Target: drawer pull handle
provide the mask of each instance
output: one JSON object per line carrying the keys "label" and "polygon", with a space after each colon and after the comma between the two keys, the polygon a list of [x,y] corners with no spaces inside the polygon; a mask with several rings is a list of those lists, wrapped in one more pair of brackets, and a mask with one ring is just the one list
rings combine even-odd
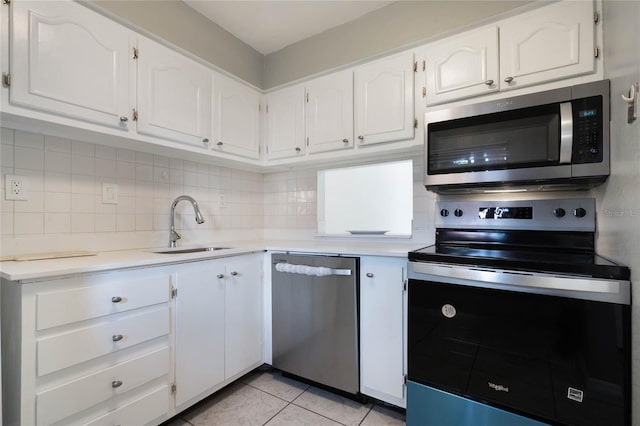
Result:
{"label": "drawer pull handle", "polygon": [[235,276],[239,275],[238,274],[238,272],[234,271],[230,272],[230,275]]}
{"label": "drawer pull handle", "polygon": [[122,297],[116,296],[117,297],[112,297],[112,302],[115,303],[120,303],[122,301]]}
{"label": "drawer pull handle", "polygon": [[222,274],[218,274],[217,277],[219,279],[223,279],[224,277],[224,275]]}
{"label": "drawer pull handle", "polygon": [[113,335],[112,338],[113,342],[117,342],[122,340],[123,339],[123,335],[119,334],[115,335]]}
{"label": "drawer pull handle", "polygon": [[369,272],[370,273],[366,273],[366,276],[369,278],[373,278],[374,276],[374,274]]}
{"label": "drawer pull handle", "polygon": [[116,381],[112,381],[111,386],[112,384],[112,388],[117,388],[121,386],[122,386],[123,382],[119,380],[114,380]]}

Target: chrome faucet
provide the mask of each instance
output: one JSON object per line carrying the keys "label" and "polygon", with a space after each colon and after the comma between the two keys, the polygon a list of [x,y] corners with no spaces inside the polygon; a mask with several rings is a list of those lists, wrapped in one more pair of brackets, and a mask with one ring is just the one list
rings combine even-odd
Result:
{"label": "chrome faucet", "polygon": [[194,209],[196,216],[196,221],[199,225],[205,222],[203,217],[200,211],[197,203],[195,199],[190,196],[186,195],[181,195],[176,198],[173,202],[171,206],[170,221],[170,236],[169,247],[176,247],[176,241],[182,237],[176,232],[175,227],[175,210],[176,206],[179,202],[184,200],[189,201],[192,205]]}

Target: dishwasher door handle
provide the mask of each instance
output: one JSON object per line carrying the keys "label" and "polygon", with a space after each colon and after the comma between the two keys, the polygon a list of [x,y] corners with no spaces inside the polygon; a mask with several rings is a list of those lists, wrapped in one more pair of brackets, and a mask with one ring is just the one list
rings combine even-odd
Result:
{"label": "dishwasher door handle", "polygon": [[326,267],[320,267],[286,263],[277,263],[275,266],[276,271],[286,273],[290,273],[314,276],[329,276],[333,275],[348,276],[352,275],[352,269],[334,269]]}

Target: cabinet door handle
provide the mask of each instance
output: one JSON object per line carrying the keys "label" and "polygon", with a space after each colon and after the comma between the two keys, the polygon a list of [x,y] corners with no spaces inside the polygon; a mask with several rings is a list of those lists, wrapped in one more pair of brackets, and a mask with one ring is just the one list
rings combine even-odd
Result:
{"label": "cabinet door handle", "polygon": [[119,334],[115,335],[113,335],[112,338],[113,342],[117,342],[122,340],[123,339],[123,335]]}
{"label": "cabinet door handle", "polygon": [[206,144],[207,143],[209,143],[209,139],[207,138],[203,138],[202,142]]}
{"label": "cabinet door handle", "polygon": [[370,273],[366,273],[366,276],[369,278],[373,278],[374,276],[374,274],[369,272]]}
{"label": "cabinet door handle", "polygon": [[127,120],[129,120],[127,116],[121,116],[120,118],[120,122],[125,123],[129,121]]}
{"label": "cabinet door handle", "polygon": [[217,277],[219,279],[223,279],[224,277],[224,275],[222,274],[218,274]]}
{"label": "cabinet door handle", "polygon": [[239,275],[238,274],[238,272],[234,271],[230,272],[230,275],[235,276]]}
{"label": "cabinet door handle", "polygon": [[223,144],[223,142],[222,141],[218,141],[216,145],[218,146],[222,146]]}
{"label": "cabinet door handle", "polygon": [[120,303],[122,301],[122,297],[116,296],[117,297],[112,297],[112,299],[111,299],[113,303]]}
{"label": "cabinet door handle", "polygon": [[513,77],[507,77],[503,80],[505,81],[503,82],[510,83],[513,81]]}
{"label": "cabinet door handle", "polygon": [[111,382],[112,388],[117,388],[121,386],[122,386],[123,382],[119,380],[115,380]]}
{"label": "cabinet door handle", "polygon": [[494,84],[494,80],[488,79],[490,80],[486,80],[484,84],[488,86],[490,86]]}
{"label": "cabinet door handle", "polygon": [[301,152],[301,148],[300,147],[296,147],[295,150],[298,154],[299,153]]}
{"label": "cabinet door handle", "polygon": [[362,141],[364,140],[364,136],[363,135],[359,135],[358,138],[361,142]]}
{"label": "cabinet door handle", "polygon": [[349,142],[349,139],[346,138],[341,141],[346,144],[350,143]]}

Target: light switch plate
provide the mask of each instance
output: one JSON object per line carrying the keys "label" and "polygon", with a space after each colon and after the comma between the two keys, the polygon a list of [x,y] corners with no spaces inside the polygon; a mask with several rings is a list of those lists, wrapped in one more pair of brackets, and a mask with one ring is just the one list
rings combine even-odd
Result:
{"label": "light switch plate", "polygon": [[118,200],[118,185],[113,183],[102,183],[102,200],[103,204],[117,204]]}

